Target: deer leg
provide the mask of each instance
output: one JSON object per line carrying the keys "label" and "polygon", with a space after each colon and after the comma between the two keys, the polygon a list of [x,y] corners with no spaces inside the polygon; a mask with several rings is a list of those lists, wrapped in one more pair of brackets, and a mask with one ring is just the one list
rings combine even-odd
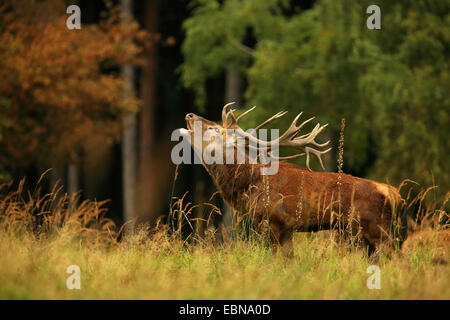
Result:
{"label": "deer leg", "polygon": [[270,223],[269,231],[270,233],[270,244],[271,244],[273,249],[273,253],[276,253],[280,247],[281,245],[280,237],[281,235],[280,228],[278,224],[271,222]]}
{"label": "deer leg", "polygon": [[294,254],[293,245],[293,231],[291,230],[287,230],[282,233],[280,237],[280,242],[282,250],[284,256],[288,258],[293,258]]}
{"label": "deer leg", "polygon": [[375,251],[380,241],[380,231],[377,227],[375,223],[372,221],[367,220],[363,219],[361,222],[362,234],[368,248],[368,252],[369,256],[373,254]]}
{"label": "deer leg", "polygon": [[362,220],[361,223],[363,237],[367,241],[369,250],[369,255],[374,253],[376,249],[379,249],[382,244],[388,244],[388,237],[390,229],[390,222],[385,221],[381,223],[376,221],[372,221]]}
{"label": "deer leg", "polygon": [[271,223],[270,228],[270,239],[273,249],[273,253],[276,253],[280,249],[285,257],[292,258],[293,256],[293,230],[283,230],[282,226],[276,223]]}

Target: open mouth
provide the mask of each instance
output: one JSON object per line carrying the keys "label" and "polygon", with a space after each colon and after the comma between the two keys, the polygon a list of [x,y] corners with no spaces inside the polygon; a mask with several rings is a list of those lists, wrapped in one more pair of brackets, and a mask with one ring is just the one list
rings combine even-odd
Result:
{"label": "open mouth", "polygon": [[187,125],[187,129],[192,132],[192,130],[193,132],[192,127],[189,120],[186,121]]}

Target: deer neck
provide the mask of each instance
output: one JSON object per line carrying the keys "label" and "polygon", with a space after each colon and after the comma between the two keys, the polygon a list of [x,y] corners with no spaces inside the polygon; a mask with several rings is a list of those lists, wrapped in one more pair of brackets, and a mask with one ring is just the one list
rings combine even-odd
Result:
{"label": "deer neck", "polygon": [[[203,164],[206,169],[212,178],[215,184],[221,193],[224,200],[233,205],[248,188],[258,180],[260,176],[259,164],[250,164],[248,156],[245,153],[245,162],[240,164]],[[235,151],[235,159],[237,159],[237,151]]]}

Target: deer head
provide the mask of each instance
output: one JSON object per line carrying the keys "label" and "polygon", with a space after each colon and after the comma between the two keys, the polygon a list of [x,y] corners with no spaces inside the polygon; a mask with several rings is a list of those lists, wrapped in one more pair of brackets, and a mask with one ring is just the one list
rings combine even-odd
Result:
{"label": "deer head", "polygon": [[202,160],[202,163],[211,164],[214,162],[220,164],[226,163],[226,157],[227,151],[233,151],[235,146],[235,136],[229,132],[227,130],[226,126],[223,126],[192,113],[188,113],[185,118],[187,125],[187,129],[182,130],[181,134],[187,138],[198,157]]}
{"label": "deer head", "polygon": [[[221,150],[222,163],[226,163],[225,155],[230,151],[238,147],[239,143],[244,143],[248,149],[260,153],[265,152],[273,160],[286,160],[295,158],[306,155],[306,164],[309,170],[310,153],[316,156],[322,168],[324,168],[321,156],[331,150],[331,148],[321,151],[315,149],[312,147],[326,147],[330,142],[319,143],[315,140],[317,136],[328,124],[323,125],[317,124],[311,132],[299,136],[301,128],[307,123],[314,119],[313,117],[298,125],[296,124],[302,113],[298,114],[293,121],[288,129],[280,136],[275,139],[268,141],[257,138],[255,133],[270,122],[285,115],[288,112],[280,112],[271,117],[251,130],[244,131],[238,124],[240,119],[255,109],[255,106],[236,117],[233,109],[228,110],[228,107],[234,103],[227,103],[222,110],[222,125],[216,123],[194,114],[190,113],[186,115],[187,129],[182,130],[182,135],[187,136],[194,150],[200,158],[204,159],[205,152],[209,154],[216,150]],[[304,152],[293,155],[284,157],[278,157],[273,151],[279,147],[289,147],[302,150]]]}

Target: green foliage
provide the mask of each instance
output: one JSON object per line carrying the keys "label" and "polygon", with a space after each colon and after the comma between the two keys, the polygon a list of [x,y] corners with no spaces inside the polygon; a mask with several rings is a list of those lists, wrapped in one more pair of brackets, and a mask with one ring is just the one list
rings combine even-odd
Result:
{"label": "green foliage", "polygon": [[[182,68],[184,84],[195,91],[199,108],[205,105],[205,80],[216,76],[231,64],[240,69],[248,81],[246,94],[247,104],[259,106],[254,117],[246,124],[253,125],[281,109],[291,111],[290,115],[276,124],[282,129],[297,113],[304,110],[307,115],[316,115],[319,121],[330,123],[331,133],[337,134],[341,117],[347,118],[344,163],[347,171],[396,184],[407,177],[424,184],[432,184],[433,176],[444,194],[450,187],[450,170],[449,117],[450,103],[448,93],[449,85],[449,3],[444,1],[378,1],[381,11],[381,30],[369,30],[366,26],[366,8],[372,3],[368,1],[353,2],[328,0],[318,1],[312,9],[303,11],[289,7],[289,1],[226,1],[221,5],[215,0],[195,1],[192,17],[185,21],[186,39],[184,45],[185,63]],[[257,42],[251,49],[243,46],[250,33]]]}
{"label": "green foliage", "polygon": [[183,25],[186,32],[186,39],[182,48],[185,55],[185,62],[182,67],[182,79],[185,85],[193,89],[196,94],[196,100],[198,107],[202,109],[205,103],[205,91],[204,84],[207,78],[218,76],[229,63],[238,70],[245,71],[249,66],[251,59],[246,47],[240,43],[247,34],[250,27],[254,36],[258,39],[275,38],[280,34],[280,25],[283,21],[279,1],[275,0],[261,1],[256,0],[244,1],[226,1],[221,6],[217,1],[203,0],[193,1],[193,16],[185,21]]}

